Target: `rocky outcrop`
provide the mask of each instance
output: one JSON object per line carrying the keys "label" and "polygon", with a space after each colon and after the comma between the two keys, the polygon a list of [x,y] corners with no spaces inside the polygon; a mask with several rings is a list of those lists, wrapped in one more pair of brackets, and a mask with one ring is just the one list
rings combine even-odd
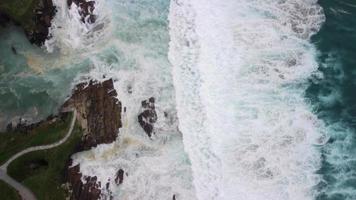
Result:
{"label": "rocky outcrop", "polygon": [[56,9],[52,2],[52,0],[41,0],[35,8],[34,7],[33,14],[33,22],[34,22],[32,26],[24,26],[25,28],[25,32],[31,43],[41,46],[43,45],[46,39],[48,39],[49,35],[49,29],[51,26],[51,22],[56,12]]}
{"label": "rocky outcrop", "polygon": [[[67,179],[71,185],[72,194],[71,199],[76,200],[96,200],[100,198],[101,192],[101,183],[97,182],[97,178],[96,176],[90,177],[85,177],[85,183],[82,182],[82,175],[80,172],[80,167],[81,166],[77,165],[76,166],[69,168],[68,167],[67,175]],[[71,165],[71,161],[70,160],[69,166]]]}
{"label": "rocky outcrop", "polygon": [[46,118],[46,120],[40,120],[42,121],[32,123],[22,118],[19,118],[17,122],[10,122],[6,127],[6,131],[9,132],[16,132],[26,134],[30,133],[32,130],[43,125],[52,123],[58,120],[65,121],[69,114],[68,112],[63,112],[56,115],[51,115]]}
{"label": "rocky outcrop", "polygon": [[[62,107],[62,111],[64,111],[75,108],[77,111],[77,120],[84,130],[84,134],[81,143],[78,145],[77,152],[89,149],[103,143],[111,143],[117,139],[119,129],[122,125],[121,120],[121,104],[117,98],[117,94],[113,86],[113,82],[111,79],[103,82],[90,81],[89,83],[82,83],[77,85],[73,92],[72,96],[66,101]],[[80,165],[72,166],[72,161],[68,161],[66,177],[72,189],[71,199],[78,200],[94,200],[99,199],[102,194],[101,187],[102,183],[98,182],[96,176],[88,177],[82,177],[80,170]],[[122,183],[123,177],[123,172],[118,172],[119,176],[118,181]],[[109,184],[105,184],[108,191],[109,189]],[[85,182],[82,181],[83,178]]]}
{"label": "rocky outcrop", "polygon": [[9,17],[5,14],[0,12],[0,26],[5,27],[8,22],[10,21]]}
{"label": "rocky outcrop", "polygon": [[118,184],[118,185],[123,183],[124,175],[124,170],[121,169],[120,168],[116,174],[115,183]]}
{"label": "rocky outcrop", "polygon": [[94,23],[96,19],[96,17],[93,13],[93,12],[95,8],[95,1],[77,0],[67,0],[67,3],[69,7],[72,6],[73,2],[77,7],[81,8],[78,11],[81,17],[82,22],[85,23]]}
{"label": "rocky outcrop", "polygon": [[142,108],[142,112],[138,115],[138,121],[140,125],[144,130],[149,137],[151,137],[153,132],[154,126],[154,124],[157,120],[157,114],[155,110],[155,101],[154,97],[152,97],[147,100],[142,101],[141,104]]}
{"label": "rocky outcrop", "polygon": [[41,47],[49,35],[49,28],[51,25],[51,21],[56,13],[56,9],[53,4],[52,0],[38,0],[34,1],[12,0],[5,0],[0,2],[0,25],[4,25],[8,21],[7,18],[19,25],[23,28],[30,42]]}
{"label": "rocky outcrop", "polygon": [[89,83],[82,83],[76,86],[70,99],[65,102],[62,108],[64,110],[75,108],[78,113],[78,120],[85,132],[82,141],[82,150],[87,150],[100,144],[106,143],[106,144],[114,142],[118,135],[118,129],[122,126],[121,119],[121,102],[117,98],[117,94],[113,86],[113,82],[111,79],[100,83],[91,80]]}

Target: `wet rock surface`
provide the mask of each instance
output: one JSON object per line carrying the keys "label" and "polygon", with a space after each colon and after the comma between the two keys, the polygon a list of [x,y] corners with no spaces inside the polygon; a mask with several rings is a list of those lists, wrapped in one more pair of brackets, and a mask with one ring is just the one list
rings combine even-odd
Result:
{"label": "wet rock surface", "polygon": [[[113,82],[111,79],[100,83],[100,82],[91,81],[88,83],[82,83],[77,85],[73,92],[72,96],[66,101],[62,107],[62,111],[75,108],[77,111],[77,119],[81,126],[85,131],[81,142],[74,153],[89,149],[100,144],[111,143],[115,141],[118,135],[119,128],[122,126],[121,119],[121,103],[117,98],[117,94],[113,86]],[[76,200],[95,200],[100,198],[102,194],[101,188],[101,184],[105,184],[97,181],[97,177],[93,176],[89,177],[82,177],[80,170],[80,165],[72,166],[72,161],[70,160],[67,165],[66,178],[70,185],[72,190],[71,199]],[[119,171],[117,181],[122,184],[123,178],[123,172]],[[109,190],[110,185],[106,183],[106,189]]]}
{"label": "wet rock surface", "polygon": [[10,122],[6,127],[6,131],[9,132],[17,132],[21,133],[26,134],[30,133],[32,130],[42,125],[47,123],[51,123],[58,120],[65,121],[65,120],[68,116],[71,113],[66,112],[62,112],[57,115],[51,115],[46,118],[46,120],[40,120],[42,121],[32,123],[25,119],[21,118],[19,118],[17,122]]}
{"label": "wet rock surface", "polygon": [[[10,21],[14,22],[15,24],[20,25],[23,29],[30,42],[39,46],[43,45],[45,41],[49,36],[49,29],[51,26],[51,22],[54,17],[56,12],[56,8],[53,4],[52,0],[40,0],[32,1],[28,4],[25,0],[14,0],[12,1],[0,1],[0,25],[4,26]],[[22,8],[27,6],[27,10]]]}
{"label": "wet rock surface", "polygon": [[157,120],[157,114],[155,110],[155,99],[156,98],[152,97],[147,100],[142,101],[141,104],[142,108],[142,112],[138,115],[138,121],[140,125],[144,130],[149,137],[151,137],[154,132],[154,124]]}
{"label": "wet rock surface", "polygon": [[41,0],[43,1],[39,1],[39,3],[33,11],[33,22],[34,22],[33,26],[26,28],[28,26],[24,26],[25,28],[25,32],[31,43],[41,46],[44,44],[45,40],[49,38],[49,29],[51,26],[51,22],[56,12],[56,8],[53,4],[52,0]]}
{"label": "wet rock surface", "polygon": [[93,12],[95,8],[95,1],[77,0],[67,0],[67,3],[69,7],[72,6],[73,3],[80,8],[79,11],[78,11],[81,17],[82,22],[85,23],[85,22],[90,23],[94,23],[96,19],[96,17],[93,13]]}
{"label": "wet rock surface", "polygon": [[118,184],[122,184],[123,183],[124,175],[124,170],[121,169],[120,168],[116,174],[115,183]]}
{"label": "wet rock surface", "polygon": [[[75,165],[77,166],[69,167],[67,172],[66,175],[68,182],[72,184],[71,185],[72,195],[70,199],[75,200],[95,200],[100,199],[101,191],[101,183],[97,182],[97,178],[96,176],[90,177],[84,177],[85,181],[85,183],[82,182],[82,175],[80,172],[80,165]],[[68,164],[68,166],[71,166],[72,162],[71,160]]]}
{"label": "wet rock surface", "polygon": [[113,82],[111,79],[100,83],[91,80],[89,83],[82,83],[77,85],[70,99],[65,102],[62,108],[64,110],[74,108],[77,110],[78,114],[77,120],[85,131],[82,141],[82,150],[87,150],[100,144],[106,144],[114,142],[118,135],[118,130],[122,127],[121,116],[121,112],[122,108],[121,103],[117,98],[117,93],[113,86]]}

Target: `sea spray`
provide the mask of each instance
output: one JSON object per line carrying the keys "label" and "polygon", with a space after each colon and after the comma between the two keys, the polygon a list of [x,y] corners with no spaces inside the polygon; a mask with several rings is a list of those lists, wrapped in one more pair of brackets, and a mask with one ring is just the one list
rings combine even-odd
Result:
{"label": "sea spray", "polygon": [[94,10],[91,14],[95,16],[95,22],[91,22],[87,20],[82,21],[82,17],[79,12],[81,8],[74,3],[68,6],[67,1],[61,0],[54,0],[53,2],[56,7],[57,13],[52,21],[52,25],[50,28],[49,39],[45,43],[45,47],[48,52],[61,51],[62,54],[68,54],[74,51],[77,53],[81,52],[85,52],[89,50],[93,51],[99,47],[100,42],[106,42],[111,33],[110,22],[110,9],[106,8],[105,1],[94,1]]}
{"label": "sea spray", "polygon": [[315,60],[315,50],[309,41],[310,36],[316,33],[325,19],[321,8],[313,1],[261,1],[257,0],[241,1],[220,1],[216,0],[202,1],[177,0],[171,2],[170,17],[170,33],[171,37],[169,58],[174,67],[173,74],[176,92],[179,127],[182,132],[185,149],[191,159],[195,186],[198,199],[237,199],[252,200],[261,199],[288,200],[313,199],[315,192],[313,188],[321,179],[315,172],[320,168],[320,151],[314,146],[324,144],[327,139],[324,135],[324,126],[312,112],[304,97],[308,78],[316,72],[318,66]]}
{"label": "sea spray", "polygon": [[[91,70],[86,77],[101,80],[110,78],[114,79],[114,86],[124,109],[122,116],[123,127],[118,131],[118,138],[115,143],[107,145],[101,145],[89,151],[79,153],[73,156],[73,164],[80,164],[80,171],[85,176],[91,176],[95,174],[105,192],[106,183],[110,183],[110,192],[104,194],[103,200],[111,195],[116,199],[149,199],[153,200],[162,199],[184,199],[195,200],[195,193],[192,178],[190,162],[184,151],[181,134],[178,129],[178,124],[175,107],[175,96],[171,72],[172,68],[167,58],[169,37],[167,29],[167,20],[169,1],[163,0],[128,1],[124,0],[107,0],[105,3],[111,14],[112,33],[109,39],[110,43],[105,43],[101,49],[90,55]],[[158,118],[154,126],[154,133],[150,139],[140,125],[137,118],[141,111],[142,101],[151,97],[155,97],[155,107]],[[125,172],[123,183],[118,186],[115,182],[115,174],[121,169]]]}

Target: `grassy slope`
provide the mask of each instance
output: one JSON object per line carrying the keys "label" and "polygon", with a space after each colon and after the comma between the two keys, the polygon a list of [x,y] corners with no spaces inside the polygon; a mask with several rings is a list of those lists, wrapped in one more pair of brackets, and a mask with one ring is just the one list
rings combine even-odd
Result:
{"label": "grassy slope", "polygon": [[20,200],[20,196],[18,194],[16,190],[15,190],[4,182],[2,181],[0,181],[0,192],[1,200]]}
{"label": "grassy slope", "polygon": [[59,140],[64,137],[67,132],[70,125],[71,115],[68,115],[64,122],[58,119],[57,122],[50,124],[51,123],[46,123],[36,128],[28,134],[20,133],[12,132],[14,133],[0,133],[0,164],[4,163],[8,159],[13,155],[22,150],[32,146],[36,146],[46,144],[50,144],[55,142]]}
{"label": "grassy slope", "polygon": [[[39,200],[63,200],[67,195],[66,190],[62,188],[62,184],[65,182],[63,178],[63,174],[65,170],[65,164],[69,157],[74,151],[82,136],[82,132],[78,125],[76,125],[70,138],[64,143],[58,147],[48,150],[33,152],[25,155],[19,158],[10,164],[8,170],[8,174],[20,182],[24,183],[25,185],[33,191]],[[48,166],[43,166],[36,169],[31,169],[28,164],[30,162],[34,160],[44,160],[48,162]]]}
{"label": "grassy slope", "polygon": [[0,11],[6,13],[11,18],[18,23],[22,25],[26,30],[26,28],[30,28],[34,25],[32,20],[33,16],[33,11],[35,6],[39,4],[39,0],[0,0]]}

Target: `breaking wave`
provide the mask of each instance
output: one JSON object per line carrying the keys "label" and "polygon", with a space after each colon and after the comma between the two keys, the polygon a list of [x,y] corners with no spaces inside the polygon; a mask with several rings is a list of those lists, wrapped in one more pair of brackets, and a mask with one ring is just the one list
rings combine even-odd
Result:
{"label": "breaking wave", "polygon": [[315,57],[316,52],[309,40],[320,28],[325,19],[322,9],[315,0],[243,0],[239,1],[231,0],[222,1],[216,0],[202,1],[176,0],[171,2],[169,21],[171,38],[169,58],[174,67],[173,74],[176,93],[179,127],[183,134],[184,145],[192,164],[193,176],[198,199],[236,199],[253,200],[262,199],[287,200],[314,199],[316,192],[314,188],[322,179],[315,173],[320,167],[321,155],[318,146],[326,143],[325,129],[323,124],[313,113],[311,107],[304,97],[310,75],[318,75]]}

